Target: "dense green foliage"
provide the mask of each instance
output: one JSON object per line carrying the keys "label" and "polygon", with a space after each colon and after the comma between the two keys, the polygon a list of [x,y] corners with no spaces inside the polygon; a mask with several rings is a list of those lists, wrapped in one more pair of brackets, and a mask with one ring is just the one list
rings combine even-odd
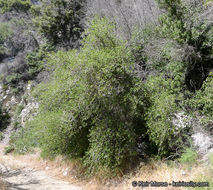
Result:
{"label": "dense green foliage", "polygon": [[83,158],[85,164],[92,171],[100,170],[104,167],[112,169],[120,167],[123,163],[136,155],[136,146],[137,140],[140,136],[145,135],[146,131],[144,124],[144,116],[145,110],[148,104],[147,95],[142,83],[133,74],[130,69],[133,64],[129,50],[125,45],[126,43],[116,38],[113,33],[114,29],[114,25],[105,19],[94,20],[87,32],[88,36],[84,40],[80,53],[75,51],[63,52],[59,52],[51,57],[49,61],[55,71],[52,79],[48,86],[42,85],[37,90],[37,95],[41,103],[41,110],[38,116],[30,125],[37,126],[41,133],[42,137],[40,142],[44,154],[50,156],[54,156],[58,154],[65,154],[72,157]]}
{"label": "dense green foliage", "polygon": [[172,85],[174,81],[169,79],[165,79],[161,76],[156,77],[151,77],[146,84],[147,88],[149,89],[151,106],[149,108],[147,112],[146,121],[147,119],[147,125],[149,129],[148,132],[152,141],[156,144],[158,148],[158,152],[160,156],[164,156],[170,154],[174,149],[177,153],[183,146],[184,140],[185,140],[183,135],[185,131],[182,129],[176,129],[172,121],[174,114],[179,112],[180,108],[177,102],[178,99],[181,100],[181,95],[178,96],[175,92],[175,88]]}
{"label": "dense green foliage", "polygon": [[74,42],[80,38],[80,35],[82,31],[82,27],[81,20],[83,16],[83,0],[41,0],[39,5],[37,5],[33,6],[32,11],[32,12],[35,16],[34,22],[38,28],[41,33],[51,41],[55,43],[53,44],[61,43],[66,46],[71,46]]}
{"label": "dense green foliage", "polygon": [[25,12],[29,10],[31,6],[31,4],[30,0],[0,0],[0,6],[1,12],[13,11],[14,10],[19,12],[20,11],[21,11]]}
{"label": "dense green foliage", "polygon": [[213,82],[212,77],[208,77],[201,89],[198,91],[195,97],[196,105],[198,109],[199,111],[200,109],[201,114],[204,115],[211,117],[213,117]]}
{"label": "dense green foliage", "polygon": [[185,60],[187,67],[187,71],[185,79],[185,82],[189,90],[192,91],[198,90],[202,86],[202,82],[205,80],[209,70],[212,66],[213,44],[213,25],[203,18],[199,18],[195,15],[199,14],[200,9],[194,8],[192,17],[192,9],[186,2],[179,0],[172,1],[168,0],[158,0],[161,7],[167,10],[167,13],[161,16],[160,19],[161,24],[159,32],[163,34],[167,38],[169,38],[177,41],[179,44],[188,46],[185,51],[186,51],[186,56]]}
{"label": "dense green foliage", "polygon": [[204,122],[208,122],[207,123],[210,121],[211,122],[213,115],[213,84],[212,75],[209,75],[209,76],[204,83],[201,89],[197,91],[195,95],[192,98],[187,101],[186,105],[194,112],[198,111],[199,114],[203,116],[205,116]]}

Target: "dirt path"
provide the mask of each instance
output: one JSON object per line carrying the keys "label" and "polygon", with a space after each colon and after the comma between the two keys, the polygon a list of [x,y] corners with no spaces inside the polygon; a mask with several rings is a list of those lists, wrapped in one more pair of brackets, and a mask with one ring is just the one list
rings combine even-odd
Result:
{"label": "dirt path", "polygon": [[52,176],[45,170],[35,169],[33,166],[32,169],[29,165],[29,161],[27,159],[26,161],[17,159],[11,155],[4,155],[3,151],[3,147],[1,144],[0,147],[0,190],[8,190],[6,189],[13,190],[84,190],[81,187],[69,184],[69,183],[64,181],[60,179],[57,179]]}

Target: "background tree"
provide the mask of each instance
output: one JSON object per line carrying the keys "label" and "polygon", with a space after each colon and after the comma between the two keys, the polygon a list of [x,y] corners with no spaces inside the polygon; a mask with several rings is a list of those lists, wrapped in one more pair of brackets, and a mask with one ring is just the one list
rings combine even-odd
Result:
{"label": "background tree", "polygon": [[1,12],[4,12],[2,13],[9,11],[15,11],[20,12],[18,11],[26,12],[30,9],[31,5],[31,1],[29,0],[0,0],[0,6]]}
{"label": "background tree", "polygon": [[187,2],[179,0],[158,0],[159,5],[162,9],[167,10],[165,14],[161,15],[160,20],[160,29],[165,38],[175,39],[177,43],[185,46],[185,61],[187,69],[185,75],[185,82],[189,90],[194,91],[200,89],[204,81],[207,77],[209,72],[212,68],[213,54],[213,23],[206,17],[202,16],[202,15],[206,8],[203,2],[194,0]]}
{"label": "background tree", "polygon": [[55,44],[61,43],[63,46],[74,47],[77,40],[80,39],[81,32],[83,31],[83,27],[82,20],[84,16],[84,10],[83,12],[84,4],[84,0],[41,0],[39,4],[38,5],[34,5],[32,9],[32,12],[35,16],[34,22],[36,26],[37,26],[39,30],[44,36]]}

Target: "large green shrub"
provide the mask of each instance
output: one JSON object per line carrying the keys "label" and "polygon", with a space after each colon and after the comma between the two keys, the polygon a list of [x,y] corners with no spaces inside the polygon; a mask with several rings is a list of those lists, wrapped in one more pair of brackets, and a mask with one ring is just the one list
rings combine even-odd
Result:
{"label": "large green shrub", "polygon": [[86,37],[83,42],[83,46],[79,52],[74,50],[66,52],[59,52],[50,56],[48,63],[49,68],[54,71],[52,78],[47,84],[41,84],[35,92],[35,96],[40,100],[40,114],[29,125],[37,128],[41,133],[39,143],[42,149],[42,154],[46,156],[54,156],[58,154],[64,154],[70,157],[82,158],[85,165],[92,172],[101,171],[103,167],[107,169],[111,169],[112,173],[123,166],[125,162],[134,157],[137,156],[136,147],[139,137],[146,134],[146,130],[144,120],[144,114],[148,103],[146,90],[140,80],[134,76],[131,70],[133,64],[130,50],[126,47],[126,42],[119,39],[114,35],[115,26],[104,18],[94,20],[86,33]]}

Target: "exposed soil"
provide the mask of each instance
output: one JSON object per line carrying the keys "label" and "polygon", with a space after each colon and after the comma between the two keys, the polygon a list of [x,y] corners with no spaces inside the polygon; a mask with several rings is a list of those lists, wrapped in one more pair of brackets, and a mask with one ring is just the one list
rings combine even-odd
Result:
{"label": "exposed soil", "polygon": [[[4,155],[3,151],[5,146],[1,145],[0,146],[0,190],[55,190],[83,190],[83,188],[77,185],[74,185],[70,183],[58,178],[53,175],[51,175],[51,172],[44,169],[40,169],[31,163],[28,159],[24,160],[19,158],[20,159],[18,159],[12,155]],[[32,167],[29,166],[32,165]]]}

